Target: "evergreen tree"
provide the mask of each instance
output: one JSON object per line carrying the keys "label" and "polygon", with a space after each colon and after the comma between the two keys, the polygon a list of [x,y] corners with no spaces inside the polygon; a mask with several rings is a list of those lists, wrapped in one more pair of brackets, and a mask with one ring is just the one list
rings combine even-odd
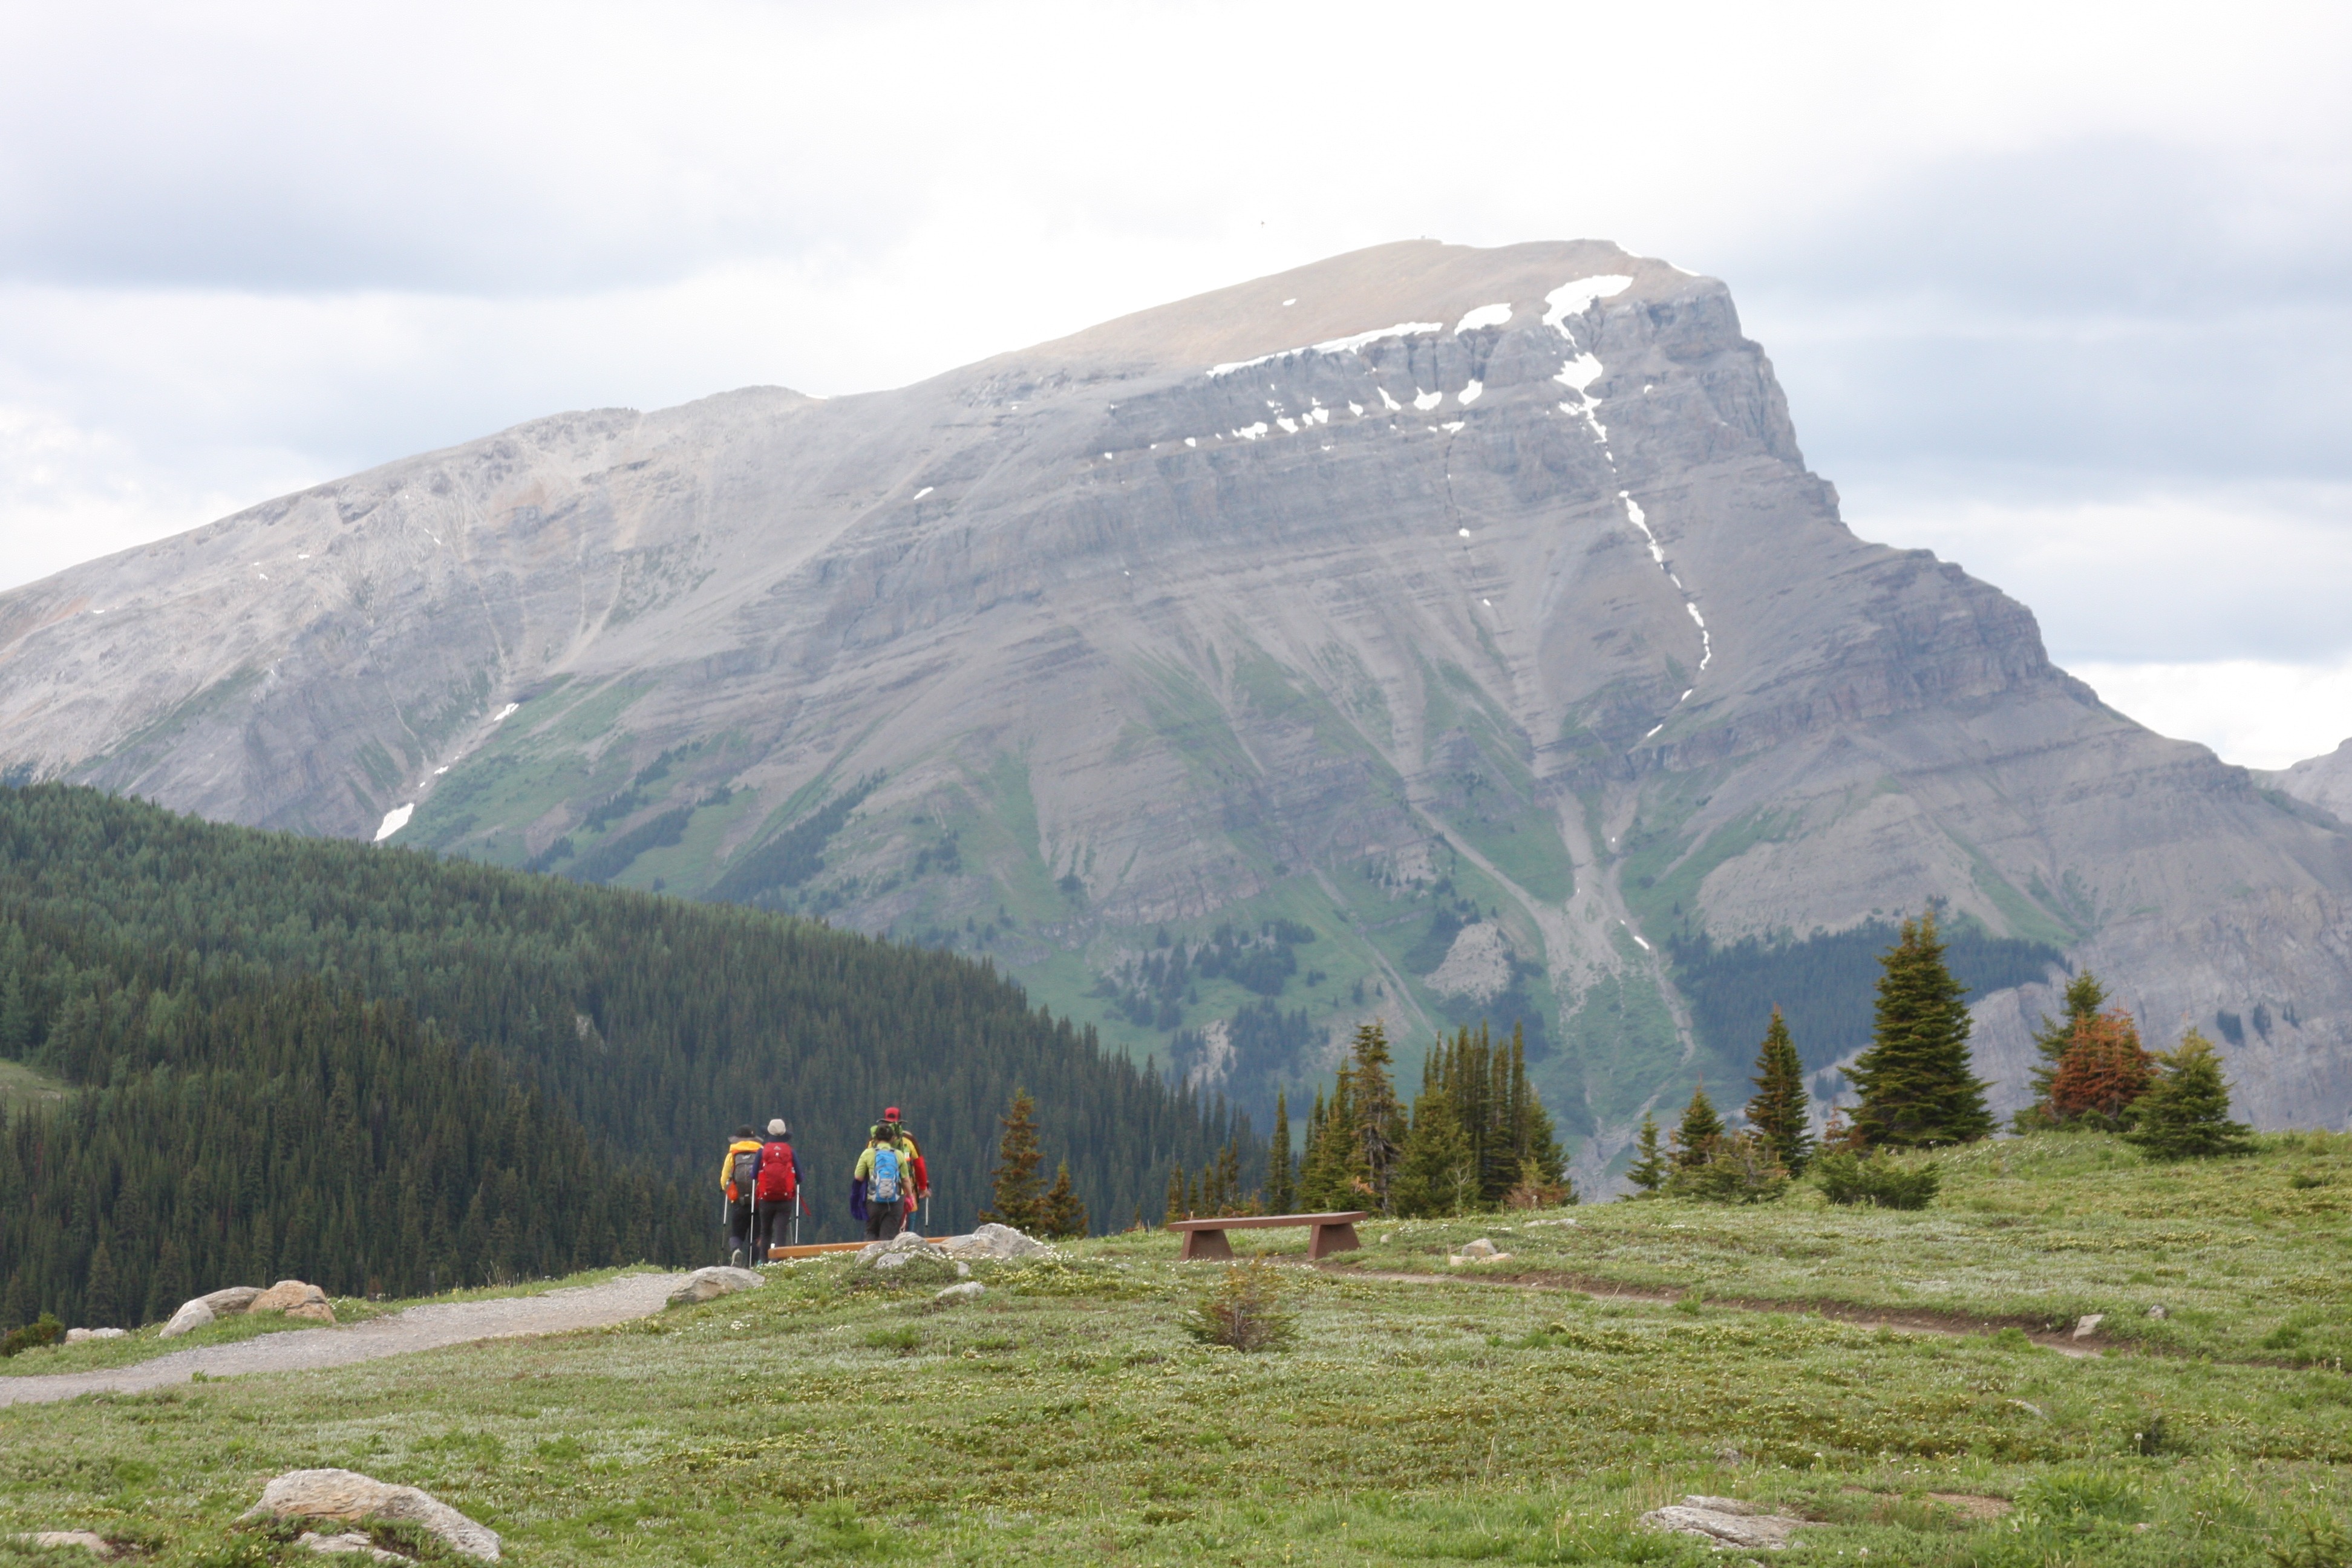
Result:
{"label": "evergreen tree", "polygon": [[1088,1232],[1088,1217],[1086,1208],[1074,1189],[1066,1159],[1058,1164],[1056,1178],[1045,1197],[1045,1230],[1048,1236],[1057,1238],[1083,1237]]}
{"label": "evergreen tree", "polygon": [[2081,1025],[2098,1015],[2104,1007],[2106,994],[2103,986],[2087,969],[2069,982],[2063,994],[2063,1016],[2054,1021],[2045,1014],[2032,1035],[2040,1059],[2031,1074],[2032,1097],[2036,1107],[2045,1103],[2067,1047]]}
{"label": "evergreen tree", "polygon": [[982,1213],[982,1218],[1034,1233],[1047,1222],[1044,1186],[1037,1171],[1043,1160],[1034,1122],[1034,1105],[1025,1089],[1017,1089],[1003,1121],[997,1164],[992,1173],[992,1208]]}
{"label": "evergreen tree", "polygon": [[1169,1175],[1164,1204],[1163,1223],[1193,1217],[1189,1212],[1186,1173],[1181,1165],[1171,1163]]}
{"label": "evergreen tree", "polygon": [[1358,1027],[1350,1068],[1350,1091],[1353,1099],[1355,1151],[1350,1163],[1350,1176],[1366,1206],[1385,1214],[1389,1205],[1389,1190],[1405,1130],[1403,1113],[1389,1072],[1391,1056],[1383,1026],[1377,1021]]}
{"label": "evergreen tree", "polygon": [[1673,1164],[1676,1170],[1685,1170],[1705,1163],[1726,1129],[1701,1084],[1697,1086],[1670,1142]]}
{"label": "evergreen tree", "polygon": [[117,1277],[108,1243],[101,1236],[91,1255],[83,1296],[83,1315],[90,1326],[121,1326],[124,1316],[119,1298]]}
{"label": "evergreen tree", "polygon": [[2250,1128],[2229,1120],[2230,1091],[2212,1044],[2192,1028],[2174,1051],[2158,1057],[2162,1075],[2137,1101],[2133,1125],[2121,1135],[2156,1160],[2172,1160],[2251,1152]]}
{"label": "evergreen tree", "polygon": [[2143,1047],[2134,1019],[2119,1007],[2075,1021],[2073,1033],[2040,1106],[2044,1125],[2083,1125],[2115,1128],[2156,1080],[2157,1059]]}
{"label": "evergreen tree", "polygon": [[1357,1161],[1356,1119],[1351,1088],[1352,1068],[1341,1068],[1328,1100],[1319,1094],[1302,1167],[1298,1202],[1304,1212],[1338,1212],[1361,1207]]}
{"label": "evergreen tree", "polygon": [[1399,1158],[1390,1194],[1391,1212],[1402,1217],[1430,1217],[1463,1215],[1482,1206],[1476,1160],[1451,1096],[1443,1086],[1434,1053],[1425,1064],[1423,1089],[1413,1102],[1410,1129]]}
{"label": "evergreen tree", "polygon": [[1804,1088],[1801,1058],[1779,1007],[1775,1005],[1756,1064],[1756,1075],[1752,1080],[1757,1092],[1745,1108],[1746,1121],[1769,1143],[1781,1166],[1791,1175],[1801,1175],[1811,1155],[1813,1138],[1810,1130],[1809,1098]]}
{"label": "evergreen tree", "polygon": [[1932,910],[1916,921],[1904,921],[1898,944],[1883,955],[1873,1042],[1847,1074],[1861,1094],[1854,1124],[1871,1145],[1922,1146],[1973,1141],[1990,1134],[1993,1124],[1984,1099],[1985,1084],[1971,1075],[1968,1041],[1970,1026],[1962,989],[1948,971]]}
{"label": "evergreen tree", "polygon": [[1286,1107],[1286,1093],[1278,1089],[1273,1134],[1269,1142],[1265,1192],[1265,1207],[1269,1214],[1291,1213],[1298,1193],[1293,1163],[1291,1136]]}
{"label": "evergreen tree", "polygon": [[1515,1021],[1510,1049],[1510,1087],[1507,1109],[1511,1152],[1517,1168],[1516,1185],[1526,1187],[1530,1165],[1545,1187],[1562,1186],[1568,1193],[1567,1202],[1574,1202],[1573,1187],[1566,1187],[1566,1161],[1558,1144],[1553,1123],[1527,1077],[1523,1025]]}
{"label": "evergreen tree", "polygon": [[1654,1117],[1645,1111],[1637,1138],[1635,1149],[1636,1158],[1627,1170],[1627,1179],[1644,1195],[1654,1194],[1667,1180],[1673,1167],[1660,1145],[1660,1131]]}
{"label": "evergreen tree", "polygon": [[23,1058],[30,1046],[31,1020],[24,992],[22,978],[16,967],[12,965],[0,973],[0,1058]]}

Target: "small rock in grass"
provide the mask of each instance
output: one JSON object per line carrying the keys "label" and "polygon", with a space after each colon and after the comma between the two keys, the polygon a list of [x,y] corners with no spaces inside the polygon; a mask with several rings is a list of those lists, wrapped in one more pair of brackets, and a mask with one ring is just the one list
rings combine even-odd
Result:
{"label": "small rock in grass", "polygon": [[411,1563],[414,1560],[402,1554],[377,1547],[366,1534],[355,1531],[329,1536],[307,1531],[298,1538],[295,1544],[313,1552],[327,1554],[363,1554],[381,1563]]}
{"label": "small rock in grass", "polygon": [[2095,1332],[2104,1320],[2105,1314],[2095,1313],[2083,1316],[2077,1321],[2071,1338],[2077,1340],[2084,1339]]}
{"label": "small rock in grass", "polygon": [[416,1524],[460,1553],[496,1563],[501,1558],[499,1534],[415,1487],[391,1485],[346,1469],[322,1468],[288,1472],[268,1481],[259,1501],[242,1517],[248,1520],[266,1517],[318,1519],[350,1523],[370,1519]]}
{"label": "small rock in grass", "polygon": [[2158,1320],[2165,1320],[2169,1316],[2167,1310],[2163,1305],[2159,1304],[2148,1308],[2146,1314],[2149,1319]]}
{"label": "small rock in grass", "polygon": [[1491,1258],[1498,1255],[1498,1249],[1489,1238],[1482,1237],[1465,1244],[1459,1250],[1459,1256],[1465,1258]]}
{"label": "small rock in grass", "polygon": [[38,1549],[80,1547],[101,1559],[110,1559],[116,1555],[115,1549],[106,1539],[91,1531],[50,1531],[17,1534],[14,1540]]}
{"label": "small rock in grass", "polygon": [[87,1328],[77,1327],[68,1331],[64,1342],[68,1344],[125,1337],[127,1331],[118,1327]]}
{"label": "small rock in grass", "polygon": [[1795,1531],[1809,1522],[1801,1519],[1769,1513],[1757,1505],[1740,1500],[1689,1495],[1679,1504],[1658,1509],[1642,1516],[1637,1522],[1643,1528],[1699,1537],[1720,1548],[1779,1550],[1789,1544]]}
{"label": "small rock in grass", "polygon": [[942,1289],[936,1294],[935,1300],[943,1303],[953,1304],[978,1299],[985,1290],[985,1286],[978,1281],[966,1281]]}
{"label": "small rock in grass", "polygon": [[691,1271],[667,1299],[667,1304],[673,1307],[702,1303],[741,1290],[763,1287],[766,1279],[752,1269],[722,1266],[715,1266]]}
{"label": "small rock in grass", "polygon": [[981,1226],[968,1235],[947,1237],[940,1245],[950,1258],[1011,1260],[1050,1254],[1053,1248],[1013,1227],[992,1222]]}

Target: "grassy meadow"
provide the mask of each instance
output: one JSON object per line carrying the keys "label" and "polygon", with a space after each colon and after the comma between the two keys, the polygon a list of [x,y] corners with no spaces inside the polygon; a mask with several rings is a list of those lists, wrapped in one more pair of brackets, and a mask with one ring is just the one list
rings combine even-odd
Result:
{"label": "grassy meadow", "polygon": [[[506,1534],[509,1563],[644,1564],[771,1562],[1736,1563],[1740,1557],[1634,1528],[1641,1511],[1692,1492],[1745,1497],[1816,1520],[1787,1559],[1924,1565],[2352,1563],[2352,1384],[2342,1367],[2352,1138],[2288,1134],[2245,1160],[2161,1168],[2097,1134],[2008,1140],[1946,1155],[1944,1195],[1919,1214],[1831,1209],[1805,1188],[1778,1205],[1737,1209],[1654,1199],[1507,1218],[1365,1226],[1366,1247],[1330,1269],[1286,1271],[1297,1331],[1290,1348],[1251,1355],[1194,1342],[1180,1320],[1223,1266],[1174,1264],[1175,1240],[1159,1232],[1096,1239],[1030,1266],[974,1266],[987,1293],[953,1307],[934,1300],[946,1266],[918,1265],[889,1284],[836,1259],[774,1268],[767,1289],[605,1331],[452,1349],[325,1372],[254,1377],[0,1411],[0,1531],[87,1528],[141,1543],[163,1565],[310,1560],[278,1537],[234,1522],[273,1473],[334,1465],[424,1487]],[[1235,1232],[1237,1247],[1304,1261],[1304,1231]],[[1511,1258],[1451,1267],[1447,1251],[1486,1235]],[[66,1370],[79,1347],[16,1357],[8,1373]],[[2055,1346],[2089,1312],[2105,1315],[2088,1357]]]}

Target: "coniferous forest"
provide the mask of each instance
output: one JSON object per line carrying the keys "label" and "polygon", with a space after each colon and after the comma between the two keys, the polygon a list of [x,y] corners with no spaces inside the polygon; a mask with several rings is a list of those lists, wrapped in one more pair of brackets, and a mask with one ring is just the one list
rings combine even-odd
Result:
{"label": "coniferous forest", "polygon": [[921,1143],[937,1193],[927,1230],[968,1229],[984,1205],[1002,1111],[1018,1084],[1033,1092],[1042,1145],[1068,1168],[1086,1209],[1112,1224],[1157,1198],[1171,1163],[1198,1168],[1242,1128],[1038,1010],[987,964],[869,939],[786,916],[597,888],[413,852],[215,825],[84,788],[0,789],[0,1052],[68,1085],[64,1101],[0,1112],[0,1326],[53,1310],[68,1322],[135,1324],[215,1286],[300,1276],[340,1294],[402,1293],[614,1263],[712,1261],[719,1242],[719,1155],[736,1124],[787,1118],[807,1181],[810,1239],[849,1236],[848,1177],[867,1124],[896,1104]]}

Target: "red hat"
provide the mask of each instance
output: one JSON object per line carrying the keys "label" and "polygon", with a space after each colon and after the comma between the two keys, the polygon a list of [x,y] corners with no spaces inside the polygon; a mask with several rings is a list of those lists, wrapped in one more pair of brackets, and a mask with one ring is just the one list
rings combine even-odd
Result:
{"label": "red hat", "polygon": [[887,1121],[898,1121],[900,1118],[899,1109],[895,1107],[886,1108],[883,1120]]}

